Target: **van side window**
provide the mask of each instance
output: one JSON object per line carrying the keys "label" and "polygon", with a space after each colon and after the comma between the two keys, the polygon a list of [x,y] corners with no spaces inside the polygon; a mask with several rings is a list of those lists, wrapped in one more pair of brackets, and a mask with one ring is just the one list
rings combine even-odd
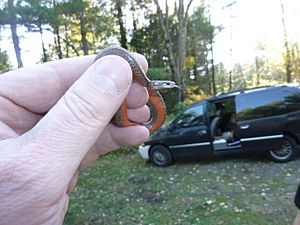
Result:
{"label": "van side window", "polygon": [[297,90],[286,90],[285,93],[285,99],[287,110],[287,112],[299,111],[300,109],[300,91],[299,89]]}
{"label": "van side window", "polygon": [[274,116],[284,114],[286,111],[284,103],[283,95],[282,91],[266,91],[262,92],[257,92],[253,93],[243,94],[237,97],[237,120],[242,121],[261,118]]}
{"label": "van side window", "polygon": [[176,125],[174,125],[178,128],[182,128],[187,127],[197,126],[203,123],[203,105],[197,105],[185,111],[180,115],[179,116],[176,121]]}

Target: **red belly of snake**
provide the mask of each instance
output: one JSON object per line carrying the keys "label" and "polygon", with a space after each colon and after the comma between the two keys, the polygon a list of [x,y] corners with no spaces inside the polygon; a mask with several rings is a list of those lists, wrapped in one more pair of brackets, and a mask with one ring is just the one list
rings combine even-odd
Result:
{"label": "red belly of snake", "polygon": [[[146,88],[149,94],[149,99],[147,105],[150,110],[150,120],[142,125],[146,126],[150,132],[153,132],[161,127],[164,122],[166,115],[166,107],[164,102],[160,94],[157,90],[153,88],[153,82],[149,80],[149,79],[146,75],[143,70],[137,62],[132,54],[128,51],[120,47],[115,46],[104,49],[97,55],[96,60],[102,57],[109,55],[116,55],[121,57],[125,59],[129,64],[131,68],[134,80]],[[116,113],[112,121],[116,126],[120,127],[124,127],[136,125],[140,123],[133,122],[128,119],[127,109],[128,110],[126,101],[124,101],[121,106]]]}

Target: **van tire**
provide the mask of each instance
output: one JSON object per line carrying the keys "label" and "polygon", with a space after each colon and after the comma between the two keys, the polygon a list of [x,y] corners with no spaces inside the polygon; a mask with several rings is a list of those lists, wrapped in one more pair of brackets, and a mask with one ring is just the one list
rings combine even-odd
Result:
{"label": "van tire", "polygon": [[288,162],[294,159],[296,156],[298,152],[298,147],[294,139],[288,136],[285,136],[283,139],[282,145],[280,149],[274,150],[269,151],[269,157],[270,157],[272,161],[280,163]]}
{"label": "van tire", "polygon": [[173,160],[172,154],[171,154],[170,150],[166,147],[162,145],[154,145],[150,150],[150,160],[153,165],[161,167],[166,167],[172,164]]}

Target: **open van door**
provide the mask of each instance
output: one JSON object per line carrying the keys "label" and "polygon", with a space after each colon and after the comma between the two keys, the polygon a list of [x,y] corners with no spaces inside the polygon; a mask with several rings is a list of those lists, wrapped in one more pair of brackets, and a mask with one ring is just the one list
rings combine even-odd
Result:
{"label": "open van door", "polygon": [[235,119],[236,117],[236,105],[234,96],[230,96],[229,98],[221,99],[222,100],[211,101],[208,107],[209,109],[208,115],[209,115],[210,132],[214,154],[220,154],[227,153],[233,151],[239,151],[241,147],[240,142],[236,135],[237,131],[237,124]]}

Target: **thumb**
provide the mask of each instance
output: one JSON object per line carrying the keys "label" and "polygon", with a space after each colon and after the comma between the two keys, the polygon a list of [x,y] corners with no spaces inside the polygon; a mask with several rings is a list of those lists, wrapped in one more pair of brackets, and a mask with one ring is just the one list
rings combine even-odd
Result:
{"label": "thumb", "polygon": [[84,156],[95,142],[101,133],[107,125],[124,100],[129,90],[132,79],[132,74],[129,65],[123,58],[116,56],[107,56],[98,60],[92,65],[87,70],[69,89],[65,94],[34,128],[22,137],[31,147],[29,148],[43,155],[43,159],[51,161],[51,163],[62,163],[64,172],[74,173]]}

